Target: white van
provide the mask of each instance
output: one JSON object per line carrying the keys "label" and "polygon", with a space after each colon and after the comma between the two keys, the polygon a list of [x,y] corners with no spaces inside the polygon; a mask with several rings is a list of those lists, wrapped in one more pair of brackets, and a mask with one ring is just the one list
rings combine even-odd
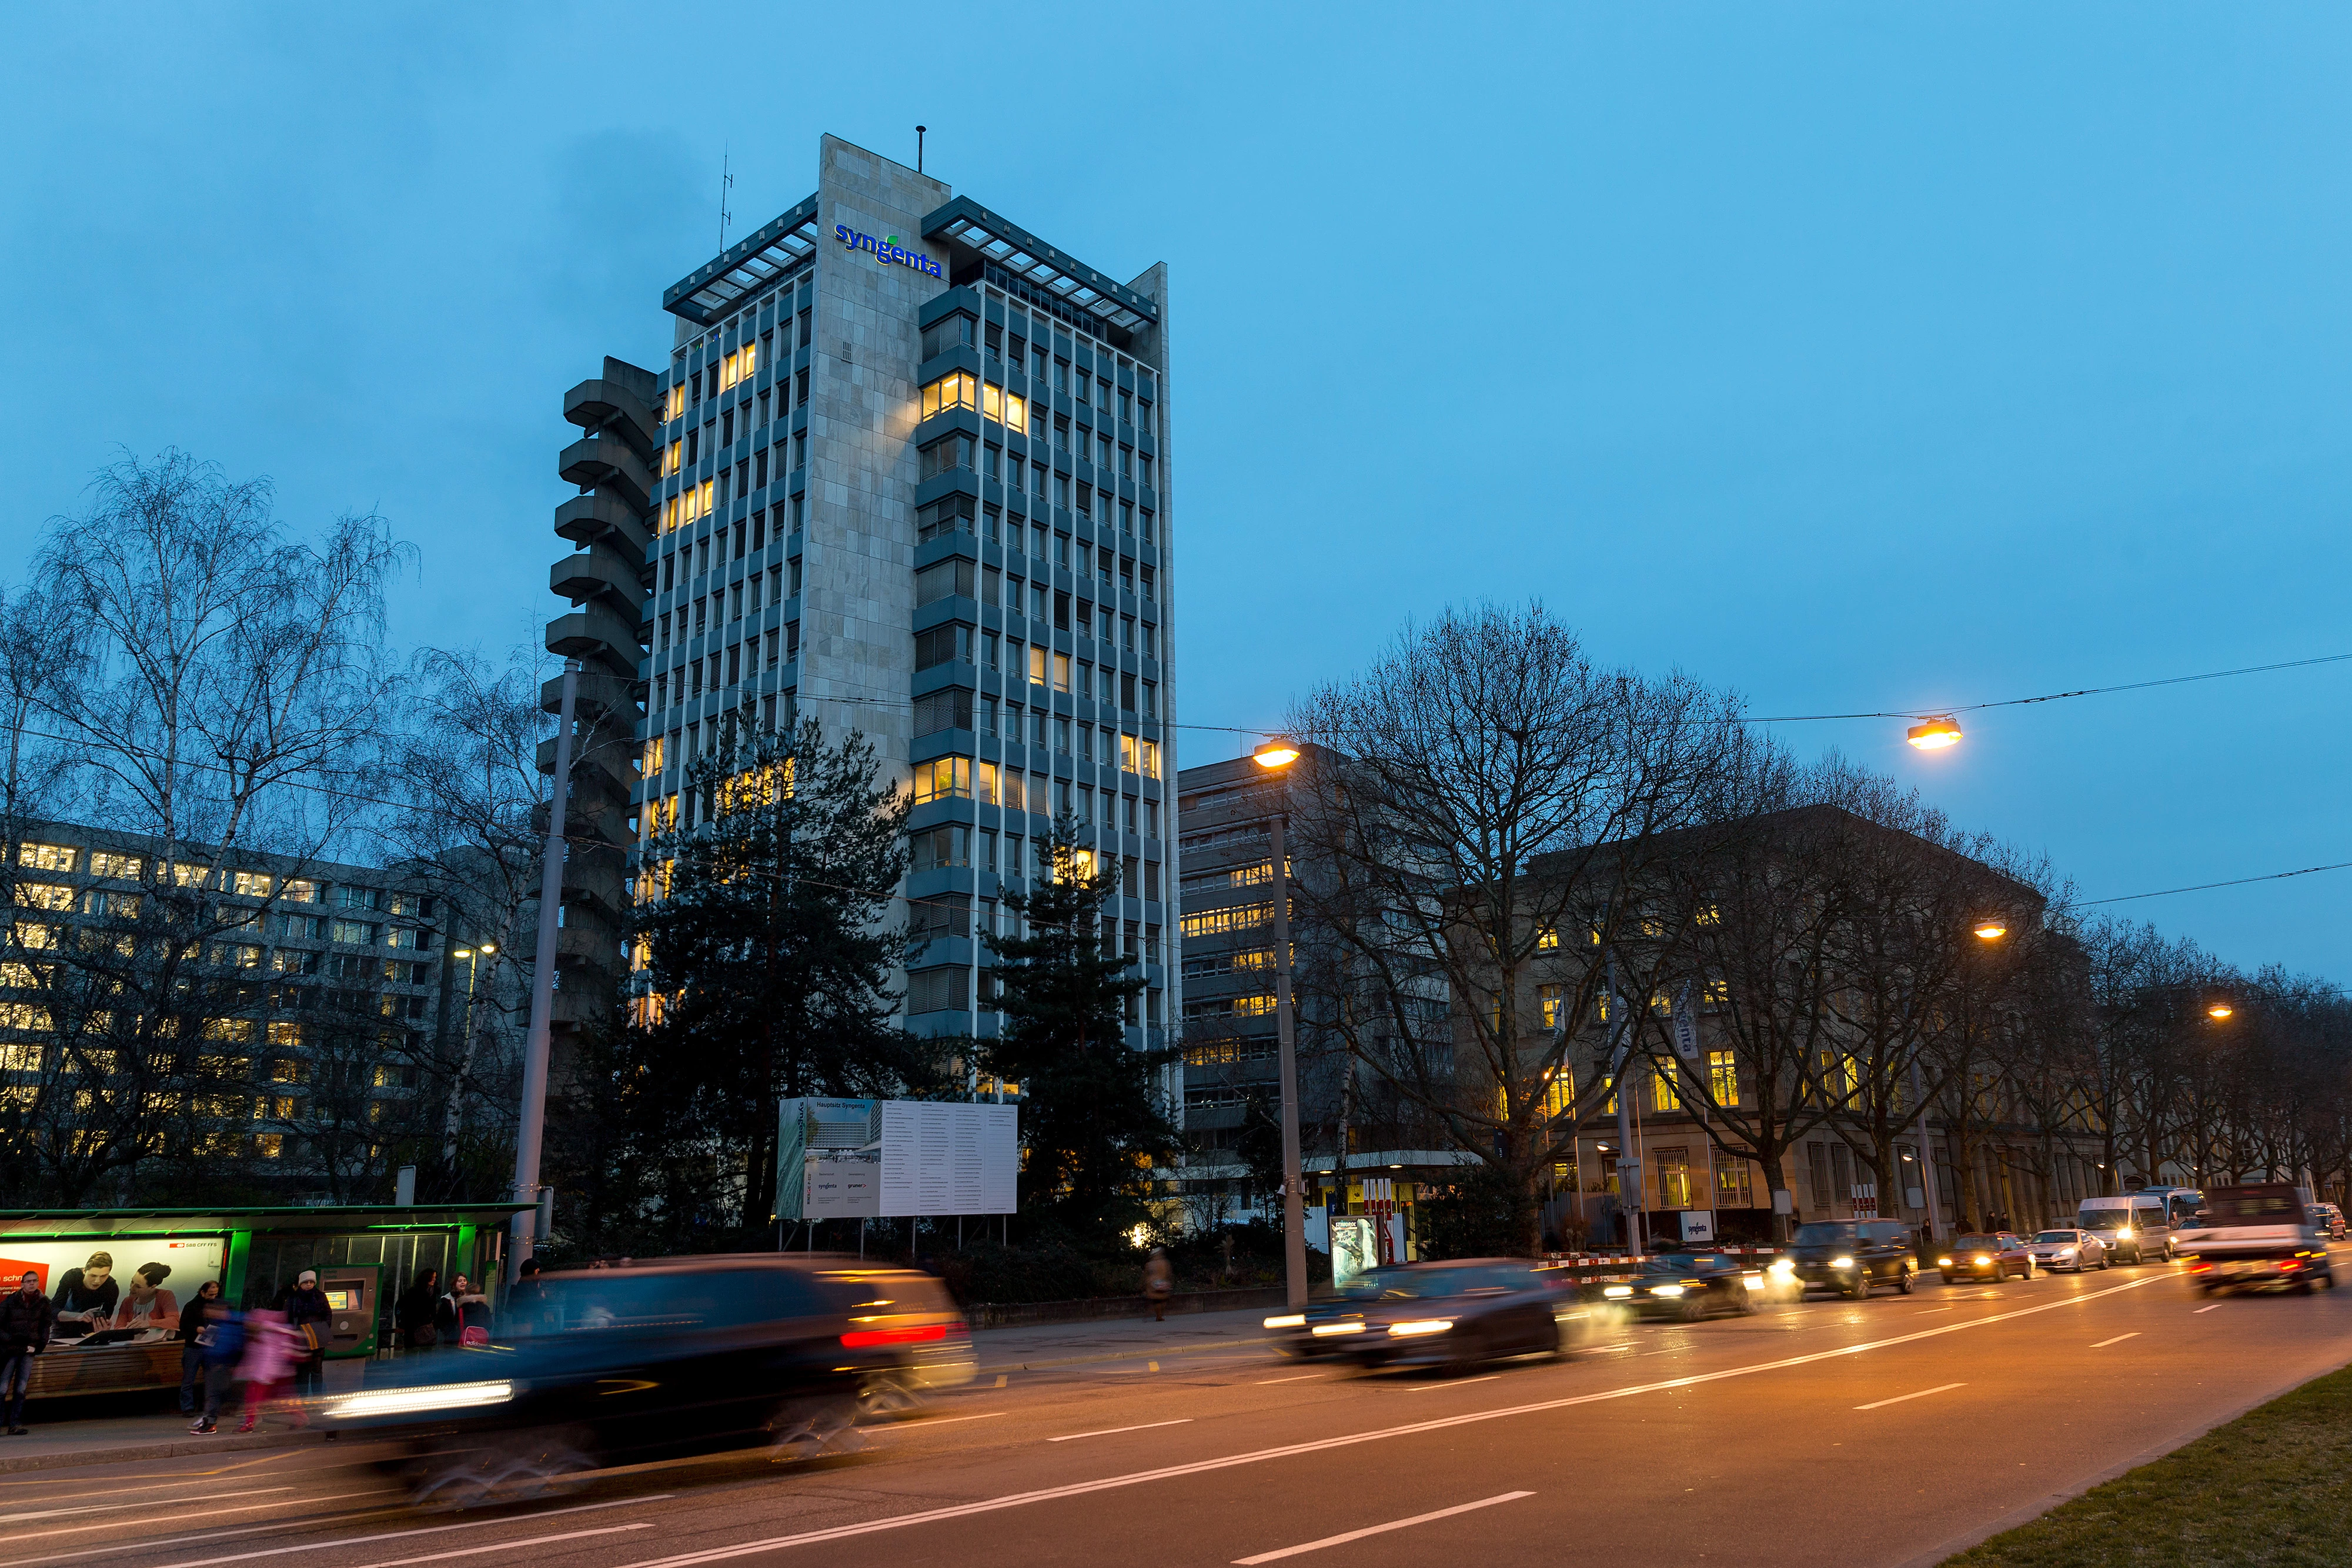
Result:
{"label": "white van", "polygon": [[2083,1199],[2078,1210],[2077,1228],[2093,1232],[2106,1248],[2111,1260],[2117,1262],[2138,1263],[2150,1260],[2169,1260],[2174,1255],[2173,1233],[2164,1198],[2147,1194],[2137,1193]]}

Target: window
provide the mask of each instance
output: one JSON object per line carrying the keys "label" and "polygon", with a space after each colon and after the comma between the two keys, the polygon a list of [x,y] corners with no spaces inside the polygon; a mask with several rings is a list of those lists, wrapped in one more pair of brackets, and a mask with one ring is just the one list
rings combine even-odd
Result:
{"label": "window", "polygon": [[951,623],[918,633],[915,640],[916,647],[915,667],[918,671],[950,663],[971,663],[971,627],[958,623]]}
{"label": "window", "polygon": [[1754,1207],[1751,1169],[1748,1161],[1729,1160],[1717,1166],[1717,1207],[1720,1208]]}
{"label": "window", "polygon": [[1069,654],[1055,653],[1054,656],[1054,686],[1056,691],[1066,694],[1072,690],[1072,660]]}
{"label": "window", "polygon": [[918,699],[915,705],[914,735],[919,737],[946,730],[972,728],[972,692],[960,688],[930,694]]}
{"label": "window", "polygon": [[968,967],[950,966],[916,971],[908,975],[907,1009],[909,1015],[930,1012],[964,1010],[969,1005],[971,991],[971,971]]}
{"label": "window", "polygon": [[969,434],[955,433],[921,448],[920,478],[927,480],[939,475],[960,469],[968,470],[973,467],[974,442]]}
{"label": "window", "polygon": [[918,571],[916,575],[916,599],[919,607],[950,597],[971,597],[974,591],[973,563],[969,559],[957,559],[940,562]]}
{"label": "window", "polygon": [[922,387],[920,418],[929,419],[944,411],[959,408],[970,409],[978,406],[978,379],[967,372],[955,371]]}
{"label": "window", "polygon": [[1651,1110],[1663,1113],[1677,1109],[1681,1103],[1673,1069],[1664,1066],[1654,1066],[1651,1088]]}
{"label": "window", "polygon": [[377,938],[377,927],[374,924],[340,919],[331,923],[330,940],[340,943],[373,945]]}
{"label": "window", "polygon": [[974,342],[975,321],[971,316],[959,312],[950,315],[925,329],[922,333],[921,352],[926,360],[958,347],[970,346]]}
{"label": "window", "polygon": [[1548,984],[1538,987],[1538,995],[1543,1028],[1557,1030],[1563,1016],[1564,1001],[1564,987],[1555,984]]}
{"label": "window", "polygon": [[1654,1149],[1654,1155],[1657,1169],[1657,1184],[1660,1207],[1666,1209],[1688,1209],[1694,1207],[1688,1150],[1685,1147]]}
{"label": "window", "polygon": [[971,759],[961,758],[942,758],[917,764],[914,770],[915,779],[914,803],[920,804],[933,800],[950,799],[971,799]]}
{"label": "window", "polygon": [[20,844],[19,865],[44,871],[70,873],[75,868],[78,851],[75,847],[43,843],[26,842]]}
{"label": "window", "polygon": [[1737,1107],[1739,1103],[1737,1068],[1734,1053],[1728,1051],[1708,1052],[1708,1065],[1710,1092],[1716,1104],[1725,1108]]}
{"label": "window", "polygon": [[982,413],[986,418],[1003,423],[1007,429],[1016,434],[1025,434],[1028,429],[1027,406],[1024,399],[991,384],[982,388]]}
{"label": "window", "polygon": [[1214,936],[1250,929],[1271,921],[1272,905],[1270,901],[1265,903],[1232,906],[1185,915],[1181,922],[1181,935],[1186,937]]}
{"label": "window", "polygon": [[75,905],[75,890],[69,885],[20,883],[16,886],[16,901],[19,906],[58,911],[70,911]]}
{"label": "window", "polygon": [[[91,852],[89,859],[89,874],[100,878],[138,879],[142,873],[142,862],[141,857],[100,851]],[[295,883],[289,883],[286,895],[291,897]]]}
{"label": "window", "polygon": [[952,825],[925,831],[913,835],[910,841],[911,869],[917,872],[969,865],[971,829],[963,826]]}
{"label": "window", "polygon": [[919,508],[917,515],[919,544],[946,534],[972,532],[973,502],[969,496],[952,496]]}

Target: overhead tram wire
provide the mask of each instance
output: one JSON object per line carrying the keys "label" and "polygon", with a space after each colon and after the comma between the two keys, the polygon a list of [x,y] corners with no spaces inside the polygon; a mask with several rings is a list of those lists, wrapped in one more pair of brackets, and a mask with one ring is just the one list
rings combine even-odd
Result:
{"label": "overhead tram wire", "polygon": [[1758,716],[1747,722],[1764,724],[1890,718],[1918,719],[2011,706],[2033,705],[2076,698],[2352,661],[2352,653],[2347,653],[2187,675],[2065,691],[2027,697],[1930,708],[1788,716]]}
{"label": "overhead tram wire", "polygon": [[2297,869],[2284,872],[2154,891],[2141,894],[2078,901],[2082,907],[2130,901],[2302,877],[2321,873],[2352,869],[2352,861]]}

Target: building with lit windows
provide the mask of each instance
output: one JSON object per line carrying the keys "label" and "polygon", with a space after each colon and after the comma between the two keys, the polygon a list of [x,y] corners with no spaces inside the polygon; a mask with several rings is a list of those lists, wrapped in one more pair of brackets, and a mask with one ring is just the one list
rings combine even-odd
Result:
{"label": "building with lit windows", "polygon": [[[683,772],[734,724],[780,727],[812,714],[833,734],[860,729],[915,799],[905,912],[923,941],[905,975],[908,1027],[932,1036],[992,1032],[980,935],[1004,925],[1003,894],[1037,874],[1050,816],[1066,810],[1125,875],[1115,937],[1150,979],[1133,1020],[1136,1041],[1159,1038],[1169,1014],[1170,725],[1173,708],[1166,268],[1118,283],[929,176],[825,136],[815,193],[666,290],[674,350],[657,371],[614,361],[567,400],[567,415],[588,431],[562,464],[582,493],[559,508],[556,530],[580,547],[551,578],[572,609],[549,626],[548,646],[589,666],[593,723],[633,733],[574,794],[594,832],[617,852],[697,814]],[[575,850],[558,968],[574,1007],[617,977],[624,866]]]}

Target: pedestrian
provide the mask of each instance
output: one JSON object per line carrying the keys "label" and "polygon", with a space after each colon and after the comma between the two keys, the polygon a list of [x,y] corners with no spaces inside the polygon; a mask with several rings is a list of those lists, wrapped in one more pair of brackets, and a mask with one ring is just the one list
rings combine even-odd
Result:
{"label": "pedestrian", "polygon": [[404,1351],[422,1351],[435,1348],[439,1343],[437,1322],[438,1270],[427,1267],[417,1273],[408,1290],[398,1298],[394,1311],[395,1332]]}
{"label": "pedestrian", "polygon": [[180,1410],[182,1415],[196,1415],[200,1407],[203,1370],[203,1346],[199,1342],[208,1312],[220,1300],[220,1281],[209,1279],[201,1282],[194,1295],[179,1312],[178,1335],[182,1348],[182,1378],[180,1391]]}
{"label": "pedestrian", "polygon": [[[238,1432],[252,1433],[266,1405],[284,1396],[303,1353],[303,1342],[284,1313],[273,1309],[257,1309],[246,1314],[246,1341],[243,1355],[236,1367],[236,1375],[244,1384],[244,1412]],[[297,1409],[295,1425],[307,1425],[307,1420]]]}
{"label": "pedestrian", "polygon": [[454,1346],[487,1344],[489,1335],[490,1313],[486,1295],[475,1289],[464,1273],[453,1274],[450,1290],[440,1298],[436,1310],[436,1324],[442,1343]]}
{"label": "pedestrian", "polygon": [[188,1430],[196,1435],[214,1435],[217,1430],[216,1421],[246,1344],[243,1317],[227,1307],[223,1298],[215,1295],[204,1303],[204,1321],[197,1336],[204,1370],[205,1404]]}
{"label": "pedestrian", "polygon": [[292,1368],[296,1396],[314,1396],[321,1391],[323,1355],[332,1309],[314,1270],[307,1268],[300,1272],[293,1288],[287,1292],[283,1306],[287,1327],[299,1342],[299,1354]]}
{"label": "pedestrian", "polygon": [[54,1304],[41,1294],[39,1272],[29,1269],[21,1273],[17,1290],[0,1299],[0,1419],[4,1419],[7,1435],[26,1435],[22,1417],[33,1358],[47,1348],[55,1322]]}
{"label": "pedestrian", "polygon": [[1164,1321],[1166,1303],[1172,1291],[1173,1274],[1164,1248],[1154,1247],[1143,1269],[1144,1293],[1151,1305],[1155,1321]]}

